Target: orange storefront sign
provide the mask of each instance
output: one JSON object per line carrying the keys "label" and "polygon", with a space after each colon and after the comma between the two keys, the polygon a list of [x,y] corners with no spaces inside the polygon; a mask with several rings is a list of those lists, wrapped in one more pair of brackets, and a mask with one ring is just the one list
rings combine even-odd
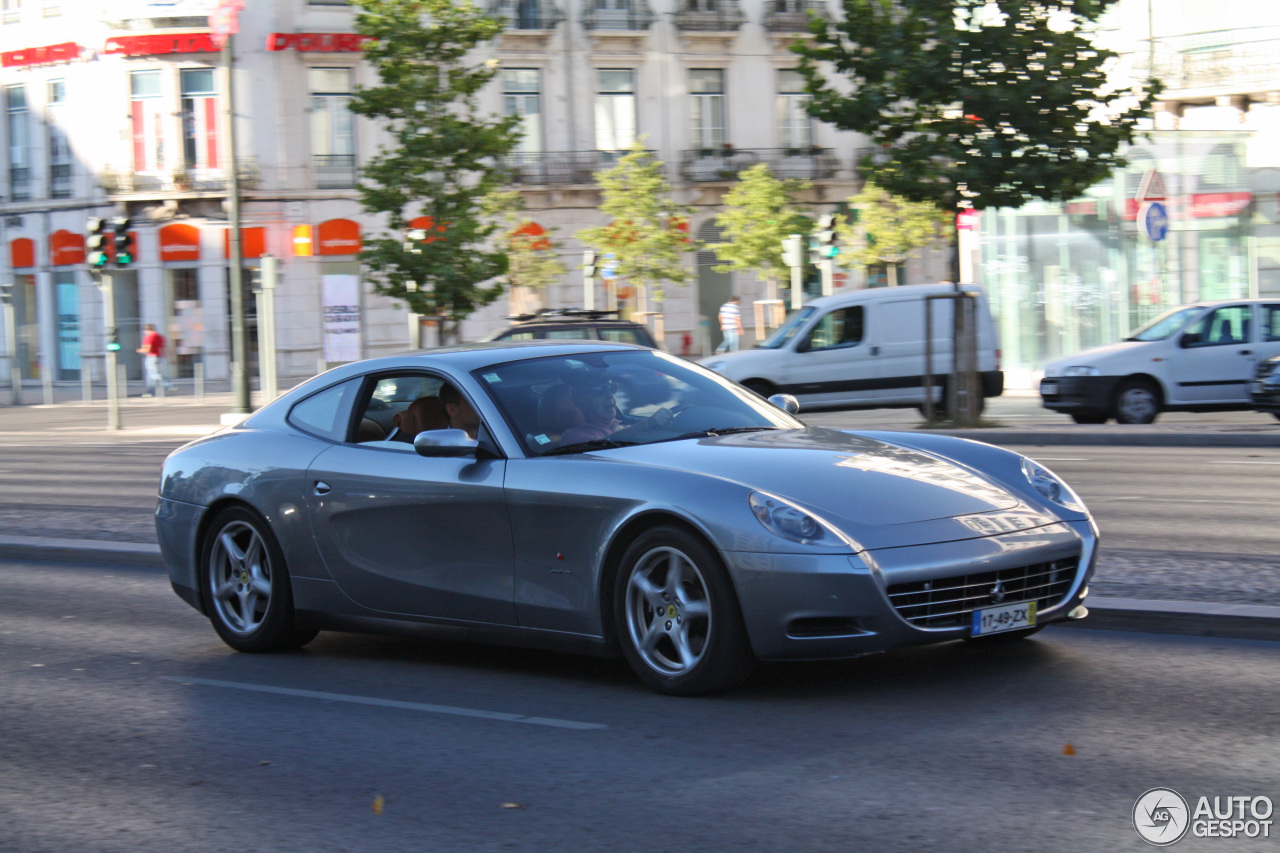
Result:
{"label": "orange storefront sign", "polygon": [[10,265],[14,268],[29,268],[36,266],[35,240],[28,238],[16,238],[10,242]]}
{"label": "orange storefront sign", "polygon": [[362,242],[359,223],[346,219],[334,219],[320,223],[317,229],[317,238],[316,255],[354,255],[362,250]]}
{"label": "orange storefront sign", "polygon": [[178,223],[163,226],[159,231],[160,261],[187,261],[200,260],[200,235],[199,230],[196,226]]}
{"label": "orange storefront sign", "polygon": [[59,230],[50,235],[50,261],[52,266],[60,266],[82,264],[86,261],[85,239],[83,235],[74,233],[64,230]]}
{"label": "orange storefront sign", "polygon": [[313,238],[313,230],[311,225],[298,225],[293,227],[293,233],[292,242],[294,255],[300,257],[309,257],[314,255]]}
{"label": "orange storefront sign", "polygon": [[[266,242],[266,227],[241,227],[241,253],[242,259],[254,259],[261,258],[266,252],[265,246]],[[229,259],[231,255],[230,246],[230,228],[224,230],[224,257]]]}

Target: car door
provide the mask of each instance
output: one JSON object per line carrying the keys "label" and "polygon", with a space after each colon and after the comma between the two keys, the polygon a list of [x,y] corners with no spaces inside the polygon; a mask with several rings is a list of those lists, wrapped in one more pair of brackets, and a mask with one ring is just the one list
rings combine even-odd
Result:
{"label": "car door", "polygon": [[1205,313],[1182,332],[1170,357],[1170,377],[1175,387],[1175,402],[1192,404],[1242,404],[1248,402],[1248,384],[1252,377],[1257,359],[1257,348],[1255,342],[1257,324],[1253,322],[1253,304],[1244,303],[1217,307]]}
{"label": "car door", "polygon": [[326,565],[342,591],[363,606],[387,612],[479,623],[514,624],[513,547],[503,487],[505,459],[428,458],[417,455],[411,444],[375,440],[367,444],[348,442],[328,448],[311,463],[304,485],[313,534]]}
{"label": "car door", "polygon": [[864,305],[854,305],[831,309],[822,315],[797,344],[790,366],[787,389],[802,400],[814,404],[826,404],[873,401],[879,393],[877,386],[877,348],[868,340]]}
{"label": "car door", "polygon": [[1273,303],[1262,303],[1257,305],[1257,321],[1254,326],[1258,329],[1256,345],[1256,357],[1255,362],[1259,363],[1270,358],[1280,355],[1280,302]]}

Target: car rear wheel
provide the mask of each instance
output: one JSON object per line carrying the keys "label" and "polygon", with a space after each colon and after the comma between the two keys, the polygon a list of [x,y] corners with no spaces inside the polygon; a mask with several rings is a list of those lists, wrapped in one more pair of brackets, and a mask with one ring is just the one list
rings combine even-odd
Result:
{"label": "car rear wheel", "polygon": [[227,645],[241,652],[272,652],[300,647],[315,637],[318,631],[300,628],[296,625],[290,584],[283,554],[268,524],[256,513],[245,506],[223,509],[214,519],[202,553],[201,572],[206,611],[215,630]]}
{"label": "car rear wheel", "polygon": [[1105,424],[1110,416],[1104,413],[1072,413],[1071,418],[1077,424]]}
{"label": "car rear wheel", "polygon": [[1113,415],[1119,424],[1148,424],[1155,421],[1160,411],[1161,405],[1159,391],[1147,380],[1128,380],[1121,384],[1116,394]]}
{"label": "car rear wheel", "polygon": [[735,687],[749,676],[755,663],[748,644],[742,617],[728,575],[716,553],[700,538],[681,528],[663,526],[646,531],[628,548],[621,562],[614,597],[614,615],[622,651],[633,670],[652,690],[669,695],[703,695]]}

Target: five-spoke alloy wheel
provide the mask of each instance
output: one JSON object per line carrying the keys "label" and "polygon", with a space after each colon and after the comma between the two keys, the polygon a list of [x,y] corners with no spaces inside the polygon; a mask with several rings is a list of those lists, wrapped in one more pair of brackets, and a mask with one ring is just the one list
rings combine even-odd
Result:
{"label": "five-spoke alloy wheel", "polygon": [[663,526],[649,530],[636,539],[623,557],[615,593],[615,622],[624,655],[639,677],[655,690],[672,695],[696,695],[710,693],[737,685],[750,674],[753,664],[736,598],[718,555],[698,537],[683,529]]}
{"label": "five-spoke alloy wheel", "polygon": [[211,524],[204,548],[201,569],[207,613],[217,633],[231,648],[246,652],[266,652],[299,647],[315,636],[315,630],[301,630],[296,627],[290,584],[282,553],[268,525],[255,513],[244,507],[230,507],[218,513]]}

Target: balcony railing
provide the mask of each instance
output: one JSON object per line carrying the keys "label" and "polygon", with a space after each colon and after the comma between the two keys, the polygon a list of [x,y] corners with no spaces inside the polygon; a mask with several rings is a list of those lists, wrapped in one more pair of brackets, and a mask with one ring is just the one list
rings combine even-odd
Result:
{"label": "balcony railing", "polygon": [[832,149],[815,147],[752,149],[738,149],[726,146],[719,148],[690,149],[681,152],[680,173],[685,180],[696,182],[737,181],[740,172],[759,163],[767,164],[776,177],[787,179],[824,180],[834,178],[840,167],[839,161]]}
{"label": "balcony railing", "polygon": [[488,14],[504,21],[509,29],[520,31],[553,29],[564,17],[559,8],[550,0],[490,0],[487,9]]}
{"label": "balcony railing", "polygon": [[767,163],[775,176],[785,179],[816,180],[826,180],[834,178],[840,167],[840,163],[833,149],[811,146],[803,147],[768,149],[754,149],[758,154],[761,161]]}
{"label": "balcony railing", "polygon": [[72,164],[64,163],[62,164],[52,164],[50,168],[50,197],[56,199],[70,198],[72,194]]}
{"label": "balcony railing", "polygon": [[[1247,94],[1254,91],[1275,89],[1275,80],[1280,76],[1280,38],[1243,41],[1215,46],[1187,47],[1177,44],[1158,44],[1154,75],[1165,83],[1165,98],[1175,91],[1209,89],[1229,93]],[[1132,57],[1135,70],[1145,71],[1145,56],[1136,53]],[[1248,38],[1247,33],[1240,33],[1242,39]]]}
{"label": "balcony railing", "polygon": [[674,23],[679,30],[690,32],[727,32],[736,31],[746,19],[737,0],[685,0],[681,9],[674,14]]}
{"label": "balcony railing", "polygon": [[760,162],[761,158],[756,150],[746,149],[736,149],[726,145],[718,148],[687,149],[681,152],[680,167],[680,174],[685,180],[695,182],[715,182],[736,180],[740,172]]}
{"label": "balcony railing", "polygon": [[[596,174],[616,164],[625,151],[576,151],[572,152],[520,152],[509,155],[503,159],[503,166],[508,170],[508,183],[522,185],[569,184],[597,184]],[[653,156],[657,152],[648,152]]]}
{"label": "balcony railing", "polygon": [[[178,168],[171,172],[156,171],[138,172],[107,167],[98,175],[98,184],[110,195],[162,194],[179,193],[223,193],[228,189],[227,170],[220,169]],[[255,158],[237,158],[239,184],[242,190],[255,190],[261,184],[261,176]]]}
{"label": "balcony railing", "polygon": [[31,170],[27,167],[10,167],[10,201],[26,201],[31,199]]}
{"label": "balcony railing", "polygon": [[581,24],[585,29],[593,30],[642,31],[648,29],[655,17],[645,0],[602,0],[608,3],[609,8],[596,8],[601,4],[601,0],[595,0],[581,15]]}
{"label": "balcony railing", "polygon": [[821,0],[766,0],[766,9],[762,23],[765,30],[772,33],[794,33],[807,32],[810,12],[825,20],[831,20],[826,3]]}
{"label": "balcony railing", "polygon": [[328,189],[353,188],[357,183],[357,172],[354,154],[330,154],[328,155],[313,155],[313,162],[317,188]]}

